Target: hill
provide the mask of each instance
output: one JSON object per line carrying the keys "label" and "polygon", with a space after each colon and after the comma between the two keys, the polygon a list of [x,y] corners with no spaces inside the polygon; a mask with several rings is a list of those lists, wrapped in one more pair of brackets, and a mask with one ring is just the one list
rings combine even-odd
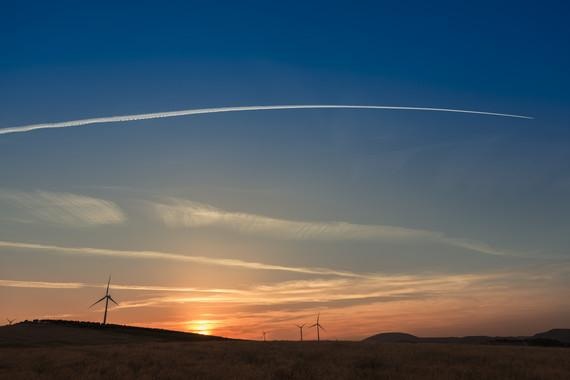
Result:
{"label": "hill", "polygon": [[363,339],[364,342],[383,343],[441,343],[464,344],[484,344],[496,338],[482,336],[452,337],[418,337],[408,333],[392,332],[382,333]]}
{"label": "hill", "polygon": [[127,326],[110,324],[102,325],[98,323],[88,322],[57,320],[35,320],[33,321],[26,321],[13,325],[0,327],[0,346],[35,346],[58,345],[82,345],[115,344],[158,342],[203,341],[223,340],[227,338],[159,329]]}
{"label": "hill", "polygon": [[374,343],[434,343],[457,344],[477,344],[500,345],[548,346],[565,347],[570,345],[570,329],[554,329],[543,333],[538,333],[529,337],[502,337],[480,336],[452,337],[418,337],[410,334],[397,332],[380,333],[363,339],[363,342]]}
{"label": "hill", "polygon": [[546,332],[534,334],[533,338],[540,339],[548,339],[555,340],[568,344],[570,344],[570,329],[553,329]]}
{"label": "hill", "polygon": [[421,339],[411,334],[395,332],[389,332],[387,333],[381,333],[364,339],[363,341],[366,342],[389,343],[416,343]]}

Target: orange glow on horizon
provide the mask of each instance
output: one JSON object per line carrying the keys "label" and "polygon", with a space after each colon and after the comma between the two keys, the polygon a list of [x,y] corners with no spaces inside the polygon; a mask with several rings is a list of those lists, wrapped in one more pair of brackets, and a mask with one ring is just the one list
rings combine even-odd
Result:
{"label": "orange glow on horizon", "polygon": [[212,334],[214,330],[214,326],[215,322],[214,321],[206,320],[191,320],[193,321],[188,321],[186,324],[186,330],[195,333],[205,335],[212,335]]}

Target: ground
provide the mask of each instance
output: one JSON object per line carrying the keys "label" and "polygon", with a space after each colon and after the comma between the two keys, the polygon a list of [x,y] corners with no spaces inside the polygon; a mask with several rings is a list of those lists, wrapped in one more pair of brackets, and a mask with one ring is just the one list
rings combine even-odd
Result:
{"label": "ground", "polygon": [[70,345],[42,347],[0,347],[0,379],[7,379],[245,379],[389,379],[393,380],[416,379],[499,379],[503,380],[546,379],[570,379],[570,350],[566,348],[433,344],[410,344],[400,343],[374,344],[354,342],[274,342],[213,341],[209,342],[160,342],[102,345]]}

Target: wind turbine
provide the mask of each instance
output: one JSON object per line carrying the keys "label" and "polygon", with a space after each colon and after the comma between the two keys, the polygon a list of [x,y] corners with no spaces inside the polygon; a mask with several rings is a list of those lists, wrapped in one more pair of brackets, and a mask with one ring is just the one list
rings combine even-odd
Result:
{"label": "wind turbine", "polygon": [[113,299],[109,293],[109,289],[111,277],[110,275],[109,278],[106,290],[106,294],[100,299],[91,305],[90,308],[102,301],[105,300],[105,308],[103,321],[103,325],[107,324],[106,323],[108,306],[109,300],[117,305],[119,304]]}
{"label": "wind turbine", "polygon": [[317,318],[316,323],[308,327],[311,327],[309,328],[316,327],[317,335],[317,340],[320,341],[320,329],[323,329],[321,330],[326,331],[324,327],[319,323],[320,313],[317,316]]}
{"label": "wind turbine", "polygon": [[8,323],[8,325],[12,325],[15,320],[16,319],[9,320],[11,319],[6,318],[6,320]]}
{"label": "wind turbine", "polygon": [[303,325],[294,325],[299,328],[300,332],[300,341],[303,341],[303,329],[306,324],[301,324]]}
{"label": "wind turbine", "polygon": [[265,343],[266,339],[266,331],[261,332],[263,333],[263,340]]}

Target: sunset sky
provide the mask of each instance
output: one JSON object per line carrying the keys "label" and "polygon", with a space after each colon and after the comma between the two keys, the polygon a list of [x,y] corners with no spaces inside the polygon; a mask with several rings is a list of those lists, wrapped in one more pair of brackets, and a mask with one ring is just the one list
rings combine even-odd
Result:
{"label": "sunset sky", "polygon": [[[101,321],[103,308],[88,306],[103,296],[110,273],[112,297],[120,303],[110,310],[109,322],[246,338],[297,339],[299,323],[312,324],[320,312],[324,339],[359,339],[384,331],[403,331],[418,335],[523,335],[570,325],[570,48],[569,4],[558,1],[526,2],[361,2],[123,2],[60,2],[13,3],[2,8],[0,36],[0,319],[52,318]],[[369,109],[302,109],[215,113],[3,134],[1,129],[81,119],[218,107],[315,104],[374,105],[450,108],[529,116],[533,119],[462,113]],[[314,339],[315,331],[305,331],[305,338]]]}

